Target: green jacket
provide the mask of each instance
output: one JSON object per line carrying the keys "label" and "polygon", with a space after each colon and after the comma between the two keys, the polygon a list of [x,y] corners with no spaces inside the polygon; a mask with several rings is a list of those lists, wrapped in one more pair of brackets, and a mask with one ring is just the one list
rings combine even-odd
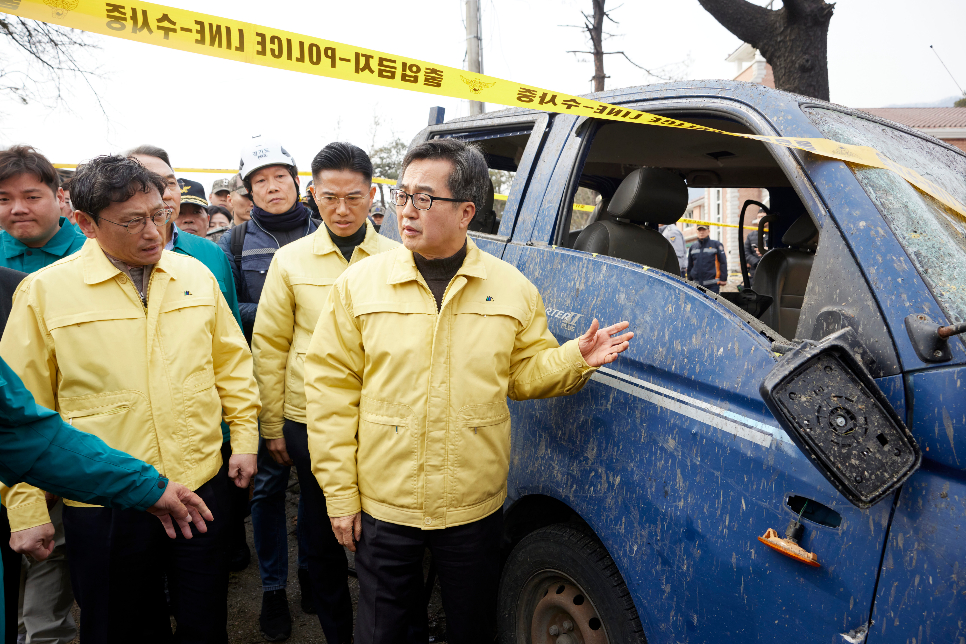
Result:
{"label": "green jacket", "polygon": [[60,217],[61,228],[42,248],[29,248],[6,232],[0,230],[0,266],[28,273],[32,273],[76,252],[83,246],[87,239],[80,229],[71,223],[66,218]]}
{"label": "green jacket", "polygon": [[[0,478],[8,487],[23,481],[55,494],[87,503],[142,510],[149,508],[159,500],[168,482],[154,467],[123,452],[111,448],[94,435],[79,431],[66,424],[56,412],[38,406],[18,376],[0,358]],[[0,633],[4,632],[3,613],[0,609]],[[0,606],[3,606],[2,587],[0,583]]]}

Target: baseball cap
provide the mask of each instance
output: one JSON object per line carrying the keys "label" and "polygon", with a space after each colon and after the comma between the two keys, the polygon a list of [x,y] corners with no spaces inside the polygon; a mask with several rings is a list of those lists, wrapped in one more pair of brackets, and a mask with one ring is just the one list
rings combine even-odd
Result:
{"label": "baseball cap", "polygon": [[194,181],[187,179],[177,179],[181,190],[181,204],[196,204],[207,210],[209,204],[206,197],[203,185],[199,182]]}
{"label": "baseball cap", "polygon": [[248,191],[243,182],[239,174],[237,174],[229,180],[229,190],[232,192],[236,192],[243,196],[248,196]]}
{"label": "baseball cap", "polygon": [[231,180],[228,178],[222,178],[214,181],[212,187],[211,194],[215,194],[222,191],[231,192]]}
{"label": "baseball cap", "polygon": [[696,229],[708,229],[710,228],[706,225],[697,225]]}

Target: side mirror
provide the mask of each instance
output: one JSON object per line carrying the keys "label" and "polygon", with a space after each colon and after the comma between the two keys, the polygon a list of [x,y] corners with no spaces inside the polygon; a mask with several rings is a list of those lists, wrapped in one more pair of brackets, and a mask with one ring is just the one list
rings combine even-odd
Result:
{"label": "side mirror", "polygon": [[845,328],[817,342],[804,342],[782,357],[760,386],[760,392],[767,406],[794,442],[836,489],[854,505],[861,508],[869,508],[899,487],[921,464],[921,451],[912,435],[855,355],[863,351],[853,329]]}

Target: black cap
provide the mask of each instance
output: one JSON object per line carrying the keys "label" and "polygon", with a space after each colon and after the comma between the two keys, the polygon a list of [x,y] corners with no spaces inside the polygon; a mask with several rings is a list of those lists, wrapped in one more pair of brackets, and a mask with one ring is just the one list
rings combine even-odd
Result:
{"label": "black cap", "polygon": [[209,205],[203,185],[199,182],[193,181],[189,179],[177,179],[181,190],[181,204],[196,204],[207,210]]}

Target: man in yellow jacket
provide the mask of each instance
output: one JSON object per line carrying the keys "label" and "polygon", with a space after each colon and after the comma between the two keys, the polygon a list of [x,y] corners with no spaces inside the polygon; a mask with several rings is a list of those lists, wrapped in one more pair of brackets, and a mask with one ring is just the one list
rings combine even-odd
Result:
{"label": "man in yellow jacket", "polygon": [[[227,516],[226,497],[230,477],[238,487],[246,487],[255,470],[259,403],[250,352],[212,273],[195,259],[164,251],[161,231],[172,215],[162,202],[163,181],[134,160],[112,156],[96,158],[78,169],[71,188],[78,224],[89,239],[79,252],[27,277],[17,290],[0,354],[21,377],[40,405],[56,410],[76,429],[96,435],[109,445],[143,460],[195,491],[216,516]],[[65,499],[64,522],[73,591],[82,611],[81,638],[85,643],[125,641],[163,641],[172,635],[164,590],[166,575],[180,640],[220,642],[227,641],[227,549],[223,546],[224,522],[214,521],[206,533],[170,541],[156,521],[133,511],[88,506]],[[21,497],[10,511],[11,521],[34,523],[39,550],[45,542],[46,506],[43,491],[16,485],[7,496]],[[221,416],[229,423],[233,455],[228,464],[221,463]]]}
{"label": "man in yellow jacket", "polygon": [[402,642],[422,581],[422,553],[430,547],[441,583],[449,637],[453,643],[492,642],[510,442],[510,416],[505,397],[520,400],[571,394],[581,389],[597,366],[613,361],[628,345],[627,321],[600,330],[596,319],[583,337],[560,346],[548,330],[542,299],[534,286],[512,266],[479,250],[465,234],[490,185],[486,163],[480,151],[455,139],[439,139],[415,146],[404,158],[400,189],[393,192],[403,247],[349,268],[335,283],[318,322],[304,361],[308,427],[313,469],[324,490],[331,523],[339,542],[356,551],[355,563],[360,585],[356,634],[357,644]]}
{"label": "man in yellow jacket", "polygon": [[[348,566],[344,549],[336,540],[327,519],[324,493],[312,473],[307,441],[303,361],[316,324],[333,283],[348,268],[369,257],[397,248],[399,244],[379,235],[367,218],[376,189],[372,182],[372,164],[366,152],[349,143],[332,143],[323,148],[312,161],[313,186],[309,187],[325,224],[312,234],[279,249],[274,256],[265,281],[254,326],[253,349],[255,372],[262,400],[260,419],[261,434],[269,452],[278,464],[296,465],[304,510],[299,522],[299,531],[304,530],[304,543],[317,613],[328,643],[350,642],[352,634],[352,611],[348,585]],[[266,618],[262,633],[268,634]]]}

